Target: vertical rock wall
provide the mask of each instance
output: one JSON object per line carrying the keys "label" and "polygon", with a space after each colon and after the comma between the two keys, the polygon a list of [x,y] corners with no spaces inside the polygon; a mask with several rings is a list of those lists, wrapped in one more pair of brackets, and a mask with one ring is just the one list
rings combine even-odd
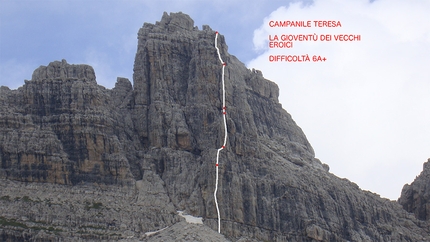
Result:
{"label": "vertical rock wall", "polygon": [[402,205],[405,210],[414,214],[418,219],[426,221],[430,221],[430,158],[423,166],[423,170],[421,173],[410,185],[406,184],[402,189],[401,196],[398,201]]}
{"label": "vertical rock wall", "polygon": [[[8,225],[0,231],[0,238],[8,238],[17,234],[27,234],[32,238],[39,238],[134,239],[146,239],[145,233],[170,226],[181,219],[174,212],[181,209],[192,215],[202,217],[206,226],[217,230],[217,216],[214,201],[216,150],[221,146],[223,137],[221,90],[221,68],[214,45],[215,32],[208,26],[198,29],[188,15],[181,13],[165,13],[159,23],[151,24],[145,23],[138,33],[138,45],[134,67],[133,86],[126,78],[118,78],[114,88],[109,90],[97,85],[93,69],[86,65],[71,65],[64,61],[56,61],[36,69],[31,80],[17,90],[0,87],[0,206],[1,212],[0,223]],[[227,63],[225,74],[228,136],[227,145],[220,158],[220,180],[218,196],[221,214],[221,232],[232,240],[287,241],[429,241],[428,223],[416,219],[397,203],[359,189],[357,185],[345,179],[341,179],[328,172],[328,167],[315,158],[313,150],[302,131],[278,101],[279,90],[276,84],[264,78],[261,72],[247,69],[237,58],[229,54],[224,37],[220,34],[218,43],[222,57]],[[166,230],[168,234],[178,229],[176,225]]]}

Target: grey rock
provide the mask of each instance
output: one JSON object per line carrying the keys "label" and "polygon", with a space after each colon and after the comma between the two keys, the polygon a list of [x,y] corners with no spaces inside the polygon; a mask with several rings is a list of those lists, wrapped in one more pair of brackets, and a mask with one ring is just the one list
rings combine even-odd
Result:
{"label": "grey rock", "polygon": [[421,220],[430,221],[430,158],[423,166],[423,170],[421,173],[410,185],[406,184],[402,189],[401,196],[398,201],[402,205],[405,210],[414,214],[416,218]]}
{"label": "grey rock", "polygon": [[55,61],[51,63],[47,66],[41,66],[35,70],[32,76],[32,81],[37,82],[43,82],[44,80],[51,79],[64,81],[71,80],[79,80],[91,82],[96,83],[96,78],[94,70],[91,66],[87,65],[72,65],[68,64],[66,60],[63,59],[62,61]]}
{"label": "grey rock", "polygon": [[76,184],[82,182],[100,182],[112,184],[120,182],[130,182],[132,177],[126,155],[120,142],[121,136],[118,128],[126,124],[120,110],[110,106],[110,96],[111,91],[97,85],[92,67],[85,65],[70,65],[64,60],[52,62],[47,66],[42,66],[35,70],[31,80],[17,90],[7,92],[8,98],[2,101],[0,138],[2,159],[2,172],[6,177],[26,182],[30,181],[47,182],[66,184]]}
{"label": "grey rock", "polygon": [[[138,46],[134,65],[133,86],[126,78],[118,78],[113,90],[97,85],[93,69],[86,65],[70,65],[65,60],[50,63],[47,67],[40,67],[34,73],[32,79],[16,90],[0,87],[0,207],[1,221],[0,238],[15,241],[25,240],[82,241],[86,240],[171,241],[178,239],[188,241],[430,241],[428,222],[417,219],[397,202],[384,199],[375,194],[361,190],[356,184],[328,173],[329,167],[318,160],[304,133],[278,101],[279,90],[276,84],[264,78],[260,71],[247,69],[237,58],[229,54],[224,36],[218,35],[218,44],[222,57],[226,63],[226,87],[228,138],[227,146],[220,155],[218,200],[221,214],[221,235],[217,234],[217,216],[214,201],[216,151],[222,144],[223,136],[221,90],[221,66],[214,45],[215,32],[208,26],[198,29],[188,15],[181,13],[165,13],[161,21],[154,24],[145,23],[138,33]],[[204,225],[185,225],[177,210],[203,218]],[[167,228],[151,237],[145,233]]]}
{"label": "grey rock", "polygon": [[228,240],[222,235],[204,225],[200,225],[192,224],[183,221],[170,227],[168,227],[156,234],[143,238],[143,241],[152,242],[162,241],[167,242],[220,242],[228,242]]}

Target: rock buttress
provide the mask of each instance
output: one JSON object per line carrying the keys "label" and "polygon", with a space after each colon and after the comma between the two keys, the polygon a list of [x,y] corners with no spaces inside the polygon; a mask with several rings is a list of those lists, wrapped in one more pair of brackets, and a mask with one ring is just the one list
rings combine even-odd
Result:
{"label": "rock buttress", "polygon": [[401,196],[398,201],[402,205],[405,210],[414,214],[418,219],[426,221],[430,221],[430,158],[423,166],[423,170],[421,173],[410,185],[406,184],[402,189]]}
{"label": "rock buttress", "polygon": [[[314,157],[314,152],[302,131],[278,102],[279,89],[276,84],[264,78],[259,71],[247,69],[238,59],[228,53],[224,37],[220,34],[218,43],[223,60],[227,63],[225,74],[228,138],[226,151],[220,154],[220,181],[218,197],[221,213],[221,232],[231,238],[254,238],[258,240],[316,241],[385,241],[391,239],[405,241],[424,238],[428,233],[420,226],[405,227],[400,221],[409,218],[397,203],[388,201],[374,194],[360,190],[357,185],[328,173],[327,167]],[[145,147],[146,156],[164,182],[172,202],[179,209],[204,218],[207,225],[217,230],[217,218],[213,195],[215,179],[215,160],[216,150],[222,144],[223,132],[221,109],[221,68],[214,45],[215,32],[206,25],[200,31],[189,16],[181,13],[165,13],[161,21],[154,24],[145,23],[138,33],[138,47],[134,68],[134,120],[140,139]]]}

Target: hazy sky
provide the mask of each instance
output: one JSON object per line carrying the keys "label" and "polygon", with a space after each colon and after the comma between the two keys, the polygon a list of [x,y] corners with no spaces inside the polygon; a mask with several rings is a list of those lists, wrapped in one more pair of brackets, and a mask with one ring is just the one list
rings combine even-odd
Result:
{"label": "hazy sky", "polygon": [[[53,61],[64,59],[73,64],[91,64],[95,69],[98,83],[109,88],[113,87],[118,75],[132,80],[133,65],[137,44],[137,32],[144,22],[154,23],[160,20],[163,12],[176,12],[181,11],[190,15],[200,29],[203,24],[207,24],[225,36],[231,54],[235,55],[249,67],[262,70],[265,77],[277,83],[280,88],[280,102],[304,131],[315,150],[317,158],[330,166],[333,173],[357,183],[362,189],[370,190],[390,199],[397,199],[404,184],[412,182],[422,169],[422,165],[430,156],[430,1],[414,0],[347,0],[283,1],[239,0],[205,1],[199,0],[167,1],[51,0],[0,0],[0,84],[15,88],[23,85],[25,79],[30,79],[34,69]],[[328,41],[295,41],[292,49],[268,49],[269,36],[276,34],[330,34],[353,34],[361,36],[361,40],[352,42]],[[341,22],[342,28],[271,28],[268,24],[269,20],[294,21],[332,20]],[[327,58],[326,62],[312,63],[269,62],[269,55],[303,55],[320,55]]]}

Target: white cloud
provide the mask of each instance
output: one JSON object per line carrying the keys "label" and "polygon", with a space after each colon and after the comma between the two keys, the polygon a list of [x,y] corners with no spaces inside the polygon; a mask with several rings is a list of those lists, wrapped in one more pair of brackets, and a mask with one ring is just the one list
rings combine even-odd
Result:
{"label": "white cloud", "polygon": [[[364,0],[357,1],[315,0],[314,4],[306,6],[296,3],[278,9],[265,18],[261,27],[254,32],[254,45],[257,50],[264,51],[260,56],[250,62],[247,66],[262,70],[265,77],[276,82],[280,87],[280,99],[284,107],[304,130],[320,159],[331,166],[331,171],[340,176],[345,177],[359,184],[362,188],[370,190],[395,200],[399,195],[403,184],[410,183],[422,168],[422,164],[430,155],[430,114],[429,110],[430,100],[430,74],[427,69],[430,62],[430,19],[427,14],[430,10],[430,4],[422,1],[396,1],[380,0],[370,3]],[[268,36],[276,34],[315,34],[361,34],[361,42],[320,42],[294,42],[293,49],[268,49]],[[339,20],[342,24],[342,28],[270,28],[267,23],[271,20]],[[268,61],[268,56],[275,54],[304,54],[325,56],[328,60],[323,63],[277,63]]]}

